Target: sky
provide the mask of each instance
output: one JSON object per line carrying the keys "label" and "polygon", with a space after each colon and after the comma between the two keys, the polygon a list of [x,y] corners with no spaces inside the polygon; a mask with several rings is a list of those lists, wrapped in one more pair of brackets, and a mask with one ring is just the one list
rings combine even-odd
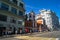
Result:
{"label": "sky", "polygon": [[37,14],[39,14],[39,10],[44,9],[42,8],[46,9],[49,9],[53,11],[54,11],[59,18],[60,21],[60,0],[22,0],[24,1],[26,13],[28,13],[32,10]]}

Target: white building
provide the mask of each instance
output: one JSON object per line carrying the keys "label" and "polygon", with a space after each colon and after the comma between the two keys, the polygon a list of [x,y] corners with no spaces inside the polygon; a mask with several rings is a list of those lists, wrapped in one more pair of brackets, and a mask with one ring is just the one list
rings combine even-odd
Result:
{"label": "white building", "polygon": [[16,29],[17,31],[21,29],[24,30],[24,13],[25,15],[24,3],[20,0],[0,0],[0,35],[2,35],[3,31],[5,32],[10,31],[15,32]]}
{"label": "white building", "polygon": [[47,26],[50,30],[50,31],[54,30],[58,30],[59,26],[59,22],[58,18],[55,13],[56,12],[54,12],[50,10],[42,9],[44,10],[40,10],[40,15],[39,13],[40,16],[38,16],[37,14],[37,18],[39,18],[41,16],[41,17],[45,19],[45,22]]}

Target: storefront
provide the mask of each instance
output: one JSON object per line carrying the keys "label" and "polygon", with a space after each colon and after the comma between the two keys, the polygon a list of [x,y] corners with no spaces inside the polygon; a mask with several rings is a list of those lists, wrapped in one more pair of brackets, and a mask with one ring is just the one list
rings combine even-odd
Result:
{"label": "storefront", "polygon": [[23,33],[23,29],[22,28],[18,28],[17,31],[18,34],[22,34]]}
{"label": "storefront", "polygon": [[0,36],[5,35],[6,29],[6,27],[0,27]]}
{"label": "storefront", "polygon": [[30,32],[30,29],[29,28],[25,28],[25,32],[28,33]]}

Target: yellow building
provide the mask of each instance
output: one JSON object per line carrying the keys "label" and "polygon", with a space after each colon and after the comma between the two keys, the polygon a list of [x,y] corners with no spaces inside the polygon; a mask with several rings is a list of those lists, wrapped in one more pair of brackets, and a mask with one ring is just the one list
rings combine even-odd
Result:
{"label": "yellow building", "polygon": [[16,29],[19,33],[21,28],[22,31],[24,31],[24,16],[25,12],[24,5],[23,1],[19,0],[0,0],[0,36],[2,34],[6,34],[9,30],[11,34],[12,33],[15,33]]}

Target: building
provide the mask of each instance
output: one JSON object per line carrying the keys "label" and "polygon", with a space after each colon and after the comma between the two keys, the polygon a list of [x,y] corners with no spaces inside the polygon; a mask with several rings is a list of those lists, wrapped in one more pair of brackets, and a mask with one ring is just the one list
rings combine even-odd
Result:
{"label": "building", "polygon": [[60,25],[60,20],[59,22],[59,27]]}
{"label": "building", "polygon": [[41,17],[45,19],[45,22],[50,31],[55,30],[60,30],[58,29],[59,27],[59,20],[57,16],[56,17],[56,13],[49,9],[50,10],[42,9],[44,10],[40,10],[40,15],[43,16]]}
{"label": "building", "polygon": [[39,32],[49,31],[46,24],[45,25],[45,20],[40,16],[42,15],[37,15],[38,17],[37,19],[36,17],[37,29]]}
{"label": "building", "polygon": [[33,30],[31,29],[33,28],[32,25],[33,27],[32,21],[26,20],[25,23],[25,32],[28,33]]}
{"label": "building", "polygon": [[9,33],[15,33],[15,31],[20,32],[20,30],[24,31],[24,15],[25,13],[24,4],[22,0],[0,0],[0,35],[5,34],[9,31],[11,32]]}
{"label": "building", "polygon": [[28,28],[30,32],[31,31],[35,32],[36,27],[35,23],[36,24],[35,18],[35,14],[32,10],[30,13],[26,15],[25,27],[27,30]]}

